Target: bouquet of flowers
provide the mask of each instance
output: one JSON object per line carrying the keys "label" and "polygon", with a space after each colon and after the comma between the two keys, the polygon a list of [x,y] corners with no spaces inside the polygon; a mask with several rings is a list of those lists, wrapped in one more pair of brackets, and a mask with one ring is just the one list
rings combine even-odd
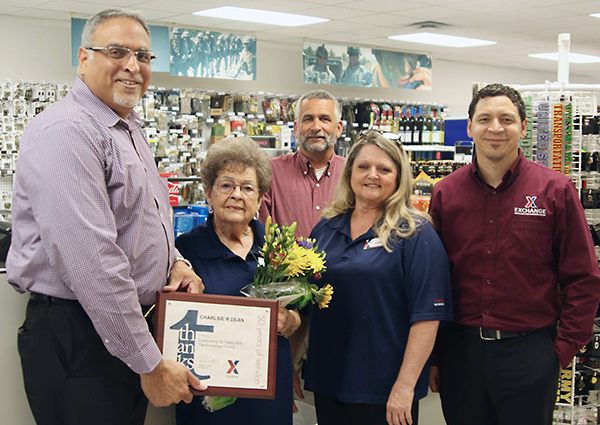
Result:
{"label": "bouquet of flowers", "polygon": [[268,216],[265,225],[265,242],[260,251],[261,257],[258,262],[257,273],[253,282],[240,290],[243,294],[250,297],[259,298],[278,299],[280,306],[295,305],[299,308],[303,307],[309,302],[316,304],[321,308],[327,308],[333,293],[332,285],[327,284],[320,288],[315,284],[308,282],[308,278],[313,277],[317,279],[321,279],[321,272],[325,271],[325,252],[317,252],[316,240],[308,238],[299,238],[295,237],[296,222],[289,226],[280,227]]}
{"label": "bouquet of flowers", "polygon": [[[257,273],[253,283],[241,288],[241,293],[249,297],[273,299],[278,299],[280,307],[285,307],[289,305],[297,305],[300,309],[310,302],[317,304],[321,308],[327,308],[333,293],[333,288],[329,283],[319,289],[317,285],[308,282],[308,277],[321,278],[321,272],[325,271],[325,252],[317,252],[316,240],[312,239],[295,237],[296,222],[289,226],[280,227],[268,216],[265,225],[265,243],[260,249],[261,256],[258,260]],[[217,411],[234,403],[236,398],[232,397],[212,396],[204,396],[203,405],[205,409],[212,412]]]}

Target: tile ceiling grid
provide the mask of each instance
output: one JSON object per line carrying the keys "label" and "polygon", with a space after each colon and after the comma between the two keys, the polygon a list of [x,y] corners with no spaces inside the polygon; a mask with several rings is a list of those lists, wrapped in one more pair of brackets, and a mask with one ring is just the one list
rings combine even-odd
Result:
{"label": "tile ceiling grid", "polygon": [[[430,52],[436,59],[491,65],[505,65],[527,69],[549,71],[556,71],[556,63],[529,58],[528,53],[556,52],[558,33],[571,32],[571,52],[600,55],[600,21],[588,15],[600,12],[600,0],[422,0],[418,2],[405,0],[280,0],[276,2],[269,0],[77,0],[0,0],[0,15],[7,15],[51,19],[68,20],[72,15],[84,18],[101,9],[112,6],[125,7],[142,11],[152,23],[216,29],[222,31],[254,33],[260,40],[275,41],[279,43],[300,44],[303,39],[341,44],[351,43],[367,47],[373,46],[404,51]],[[329,22],[302,27],[288,28],[193,16],[192,11],[228,5],[302,14],[328,18]],[[410,24],[431,20],[447,24],[444,29],[434,29],[433,32],[492,40],[499,43],[491,46],[458,49],[430,46],[390,40],[387,36],[420,31]],[[583,65],[571,64],[571,74],[594,78],[600,76],[600,64]]]}

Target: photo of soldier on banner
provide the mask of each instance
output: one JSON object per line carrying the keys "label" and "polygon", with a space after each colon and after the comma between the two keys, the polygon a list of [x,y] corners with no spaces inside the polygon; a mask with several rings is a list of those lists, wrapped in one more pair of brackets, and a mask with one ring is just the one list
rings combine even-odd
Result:
{"label": "photo of soldier on banner", "polygon": [[400,52],[351,46],[335,45],[320,43],[305,42],[303,46],[303,79],[305,83],[369,87],[384,87],[426,90],[432,90],[432,60],[430,56],[424,54]]}
{"label": "photo of soldier on banner", "polygon": [[172,28],[170,34],[170,71],[172,75],[209,78],[249,80],[256,80],[256,37],[211,31],[203,31],[194,29]]}

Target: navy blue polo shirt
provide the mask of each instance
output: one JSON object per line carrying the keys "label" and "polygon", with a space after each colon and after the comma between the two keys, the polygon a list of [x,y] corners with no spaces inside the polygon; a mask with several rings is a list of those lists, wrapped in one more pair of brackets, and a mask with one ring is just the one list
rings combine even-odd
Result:
{"label": "navy blue polo shirt", "polygon": [[[191,262],[195,271],[203,280],[206,294],[241,296],[240,289],[253,282],[257,267],[257,259],[260,255],[258,250],[264,242],[264,225],[255,220],[250,222],[254,235],[254,243],[245,260],[235,254],[221,242],[214,230],[212,215],[208,220],[178,237],[175,244],[180,253]],[[292,361],[289,340],[278,336],[276,384],[276,396],[275,400],[239,399],[232,405],[213,413],[207,411],[201,406],[201,397],[195,397],[191,404],[179,403],[177,407],[177,425],[227,425],[235,423],[243,423],[249,425],[292,425]]]}
{"label": "navy blue polo shirt", "polygon": [[[413,237],[393,243],[393,252],[389,253],[382,246],[372,229],[353,241],[350,232],[350,218],[352,211],[334,218],[321,220],[310,233],[317,241],[319,248],[325,251],[327,270],[317,285],[332,284],[334,292],[329,308],[319,309],[315,306],[310,308],[310,334],[305,387],[309,390],[330,395],[344,402],[375,404],[385,404],[399,372],[408,338],[410,327],[413,322],[435,320],[452,320],[452,308],[448,260],[440,239],[430,224],[425,221]],[[426,364],[415,388],[415,401],[427,395],[429,368]]]}

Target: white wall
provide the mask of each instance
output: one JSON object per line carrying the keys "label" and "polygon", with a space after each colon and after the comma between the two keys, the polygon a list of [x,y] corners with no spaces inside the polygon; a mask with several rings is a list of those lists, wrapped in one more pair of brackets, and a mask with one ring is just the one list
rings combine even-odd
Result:
{"label": "white wall", "polygon": [[[0,62],[0,80],[5,78],[44,81],[73,82],[77,70],[70,66],[70,21],[61,21],[12,17],[0,15],[0,39],[6,41],[2,47],[3,56]],[[478,81],[523,84],[543,83],[547,80],[556,81],[556,72],[541,72],[437,60],[433,57],[433,90],[429,92],[411,90],[336,86],[324,86],[328,90],[340,97],[436,102],[450,105],[450,113],[454,116],[466,116],[467,107],[471,97],[471,82]],[[257,81],[218,80],[172,76],[166,73],[153,73],[151,85],[170,87],[198,87],[217,90],[261,91],[288,94],[301,94],[318,86],[302,82],[301,46],[280,44],[258,41]],[[571,83],[600,83],[599,79],[593,81],[588,78],[571,75]]]}
{"label": "white wall", "polygon": [[[4,40],[0,65],[0,80],[7,78],[37,81],[73,82],[76,74],[76,69],[70,66],[70,22],[38,19],[11,17],[0,15],[0,39]],[[454,116],[465,116],[471,95],[471,81],[478,81],[523,84],[542,83],[546,80],[555,81],[556,73],[548,73],[443,61],[434,59],[434,86],[431,92],[394,89],[378,89],[326,86],[335,95],[341,97],[437,102],[450,105],[450,113]],[[258,42],[258,81],[242,81],[216,80],[174,77],[164,73],[153,73],[152,84],[157,86],[174,87],[199,87],[216,90],[261,91],[288,94],[300,94],[317,86],[302,83],[301,65],[301,46],[293,46]],[[18,295],[7,284],[5,275],[0,275],[0,377],[0,413],[3,423],[9,424],[30,425],[34,424],[25,396],[16,344],[17,329],[23,320],[27,297]],[[442,425],[438,396],[428,396],[423,402],[421,410],[421,423],[429,425]],[[151,407],[146,423],[150,425],[169,425],[174,423],[174,408],[156,409]],[[571,83],[599,83],[585,78],[571,77]]]}

